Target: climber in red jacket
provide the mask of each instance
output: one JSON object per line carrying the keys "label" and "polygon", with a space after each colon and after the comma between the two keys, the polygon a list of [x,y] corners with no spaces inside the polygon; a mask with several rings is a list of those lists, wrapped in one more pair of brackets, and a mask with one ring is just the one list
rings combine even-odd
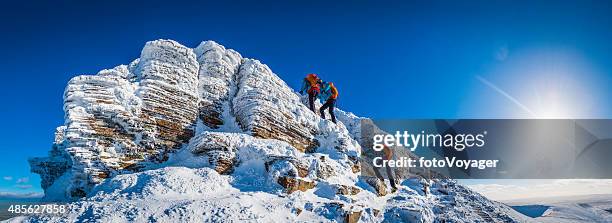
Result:
{"label": "climber in red jacket", "polygon": [[314,103],[315,100],[317,96],[320,92],[320,86],[321,80],[316,76],[318,75],[310,73],[306,76],[303,81],[302,87],[299,94],[303,94],[305,90],[308,94],[309,98],[309,107],[311,111],[315,112]]}

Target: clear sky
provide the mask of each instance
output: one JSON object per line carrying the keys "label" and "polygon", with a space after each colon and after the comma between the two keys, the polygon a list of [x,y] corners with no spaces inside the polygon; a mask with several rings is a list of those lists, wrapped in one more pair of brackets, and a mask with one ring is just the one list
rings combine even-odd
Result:
{"label": "clear sky", "polygon": [[335,83],[340,92],[339,107],[362,116],[378,118],[506,118],[529,117],[612,117],[611,92],[612,73],[612,2],[606,1],[476,1],[427,1],[411,2],[351,1],[330,3],[326,1],[253,2],[231,1],[224,3],[195,3],[176,1],[146,1],[141,2],[113,1],[51,1],[44,3],[4,1],[0,4],[0,41],[2,121],[0,148],[0,192],[21,193],[40,191],[38,175],[28,173],[27,157],[45,155],[52,143],[54,128],[63,124],[62,94],[68,80],[78,74],[95,74],[99,70],[127,63],[138,57],[146,41],[164,38],[173,39],[189,47],[195,47],[201,40],[213,40],[238,51],[244,56],[261,60],[291,86],[297,89],[304,74],[313,72]]}

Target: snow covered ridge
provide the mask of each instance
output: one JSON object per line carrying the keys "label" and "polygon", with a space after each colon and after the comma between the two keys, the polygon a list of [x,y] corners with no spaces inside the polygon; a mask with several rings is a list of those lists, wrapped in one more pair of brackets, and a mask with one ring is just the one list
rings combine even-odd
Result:
{"label": "snow covered ridge", "polygon": [[391,193],[386,181],[359,175],[366,163],[360,162],[360,117],[337,109],[338,125],[321,119],[304,105],[301,97],[265,65],[256,60],[244,58],[238,53],[211,41],[205,41],[193,49],[171,40],[157,40],[146,43],[139,58],[128,64],[101,71],[97,74],[77,76],[70,80],[64,94],[65,125],[57,127],[55,141],[47,157],[30,159],[32,171],[41,175],[46,201],[71,201],[68,216],[35,216],[13,220],[26,221],[77,221],[91,220],[107,222],[159,221],[164,222],[191,221],[342,221],[354,222],[405,221],[415,222],[452,221],[527,221],[522,216],[506,206],[489,200],[449,180],[433,181],[431,194],[426,195],[419,179],[406,179],[398,192]]}

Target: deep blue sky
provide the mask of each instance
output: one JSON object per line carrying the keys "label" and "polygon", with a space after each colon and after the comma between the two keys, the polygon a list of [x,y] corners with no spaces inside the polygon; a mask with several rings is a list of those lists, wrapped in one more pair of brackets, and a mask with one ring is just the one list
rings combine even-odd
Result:
{"label": "deep blue sky", "polygon": [[[261,60],[293,87],[297,89],[304,74],[314,72],[336,83],[340,92],[339,107],[362,116],[381,118],[409,118],[524,117],[525,111],[514,102],[475,77],[480,77],[502,89],[533,111],[553,108],[584,117],[611,117],[610,89],[612,82],[612,1],[497,1],[481,1],[363,2],[359,1],[328,3],[322,2],[245,2],[215,3],[161,2],[83,1],[35,3],[0,2],[0,58],[2,62],[0,88],[3,106],[0,148],[0,177],[9,176],[13,179],[0,179],[0,192],[21,192],[40,191],[38,176],[29,173],[26,157],[44,156],[52,144],[54,128],[63,124],[62,96],[65,85],[70,78],[78,74],[95,74],[98,70],[128,63],[138,57],[146,41],[164,38],[173,39],[189,47],[195,47],[201,40],[213,40],[238,51],[244,56]],[[29,182],[16,183],[17,178],[29,177]],[[544,86],[547,93],[534,93]],[[537,95],[538,102],[528,102]]]}

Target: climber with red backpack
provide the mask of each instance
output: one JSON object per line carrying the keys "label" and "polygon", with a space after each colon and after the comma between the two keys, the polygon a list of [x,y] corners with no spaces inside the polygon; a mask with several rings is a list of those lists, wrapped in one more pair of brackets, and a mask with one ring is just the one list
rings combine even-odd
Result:
{"label": "climber with red backpack", "polygon": [[320,101],[325,103],[320,108],[321,119],[325,119],[325,109],[328,109],[329,112],[333,123],[336,123],[336,118],[334,113],[334,109],[337,97],[338,97],[338,91],[337,89],[332,82],[322,82],[321,85],[321,91],[319,95]]}
{"label": "climber with red backpack", "polygon": [[320,80],[316,74],[311,73],[306,76],[303,81],[302,87],[299,94],[303,94],[305,90],[308,94],[309,104],[310,111],[311,109],[315,113],[314,102],[317,96],[320,92],[320,85],[322,81]]}

